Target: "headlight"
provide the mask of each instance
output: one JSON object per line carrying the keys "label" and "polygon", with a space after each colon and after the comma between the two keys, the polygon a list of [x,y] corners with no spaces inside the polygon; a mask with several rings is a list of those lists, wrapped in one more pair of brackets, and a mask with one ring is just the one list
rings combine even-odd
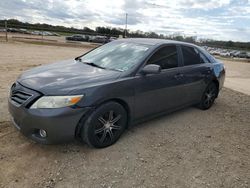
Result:
{"label": "headlight", "polygon": [[74,96],[44,96],[40,98],[30,107],[31,109],[44,108],[59,108],[73,105],[80,101],[83,96],[84,95],[76,95]]}

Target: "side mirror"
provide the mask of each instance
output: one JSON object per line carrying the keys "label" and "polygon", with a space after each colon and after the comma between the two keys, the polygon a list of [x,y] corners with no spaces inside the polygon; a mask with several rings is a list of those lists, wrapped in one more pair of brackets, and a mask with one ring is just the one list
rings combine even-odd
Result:
{"label": "side mirror", "polygon": [[153,64],[149,64],[144,67],[143,68],[141,71],[141,73],[146,75],[147,74],[157,74],[161,72],[161,67],[159,65]]}

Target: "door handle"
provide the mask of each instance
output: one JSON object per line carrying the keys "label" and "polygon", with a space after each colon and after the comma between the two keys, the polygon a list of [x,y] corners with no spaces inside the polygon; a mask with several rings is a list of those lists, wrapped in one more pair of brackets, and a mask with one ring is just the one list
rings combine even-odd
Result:
{"label": "door handle", "polygon": [[177,74],[173,77],[178,80],[183,78],[184,75],[180,73]]}

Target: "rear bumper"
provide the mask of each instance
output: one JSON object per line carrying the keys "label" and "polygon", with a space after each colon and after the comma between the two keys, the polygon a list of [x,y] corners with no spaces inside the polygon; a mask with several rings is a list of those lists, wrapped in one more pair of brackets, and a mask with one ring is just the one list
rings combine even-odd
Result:
{"label": "rear bumper", "polygon": [[[8,103],[9,111],[14,125],[21,133],[35,141],[44,144],[50,144],[66,142],[75,139],[75,133],[77,125],[81,118],[83,116],[93,108],[88,107],[82,108],[73,108],[69,107],[54,109],[29,109],[21,106],[19,107],[15,106],[9,99]],[[44,129],[47,133],[47,138],[42,138],[39,134],[39,129]]]}

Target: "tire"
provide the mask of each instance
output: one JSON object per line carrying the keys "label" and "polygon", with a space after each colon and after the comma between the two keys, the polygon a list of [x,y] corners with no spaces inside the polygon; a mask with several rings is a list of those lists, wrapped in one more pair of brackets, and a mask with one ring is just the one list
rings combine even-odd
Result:
{"label": "tire", "polygon": [[209,84],[205,90],[202,96],[202,98],[199,105],[199,108],[203,110],[207,110],[208,109],[213,105],[218,93],[218,89],[217,85],[213,82]]}
{"label": "tire", "polygon": [[121,135],[124,131],[127,125],[127,113],[123,106],[118,103],[114,102],[107,102],[98,107],[95,111],[94,110],[83,124],[80,134],[83,141],[89,145],[89,146],[97,148],[102,148],[107,147],[113,144],[119,139]]}

